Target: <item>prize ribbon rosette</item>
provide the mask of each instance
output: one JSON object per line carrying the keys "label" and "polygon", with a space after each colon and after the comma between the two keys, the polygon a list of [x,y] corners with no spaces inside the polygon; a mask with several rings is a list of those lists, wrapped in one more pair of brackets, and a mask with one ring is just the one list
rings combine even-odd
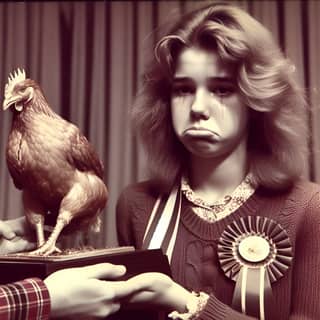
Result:
{"label": "prize ribbon rosette", "polygon": [[218,250],[218,255],[221,267],[225,275],[236,282],[233,297],[232,307],[245,314],[251,315],[263,320],[265,319],[265,306],[272,298],[272,293],[271,284],[281,278],[289,267],[293,258],[291,243],[286,231],[278,223],[271,219],[259,216],[249,216],[233,222],[226,228],[219,239]]}

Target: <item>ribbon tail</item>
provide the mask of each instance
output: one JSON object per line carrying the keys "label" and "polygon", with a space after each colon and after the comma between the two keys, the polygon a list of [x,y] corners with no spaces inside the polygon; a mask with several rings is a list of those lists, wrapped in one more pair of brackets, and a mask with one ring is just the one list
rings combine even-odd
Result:
{"label": "ribbon tail", "polygon": [[[246,285],[246,284],[242,282],[246,281],[246,270],[244,269],[248,268],[244,266],[244,267],[241,268],[238,274],[235,287],[233,296],[232,307],[236,310],[245,314],[246,313],[245,306],[245,296],[244,299],[241,299],[242,287],[243,287],[245,291]],[[243,300],[244,304],[242,306],[242,302]],[[244,274],[245,272],[245,276]]]}
{"label": "ribbon tail", "polygon": [[270,302],[272,295],[271,286],[268,274],[265,267],[251,268],[247,266],[243,266],[240,271],[236,281],[232,304],[233,308],[243,313],[248,315],[253,316],[261,320],[266,320],[265,309],[266,302]]}

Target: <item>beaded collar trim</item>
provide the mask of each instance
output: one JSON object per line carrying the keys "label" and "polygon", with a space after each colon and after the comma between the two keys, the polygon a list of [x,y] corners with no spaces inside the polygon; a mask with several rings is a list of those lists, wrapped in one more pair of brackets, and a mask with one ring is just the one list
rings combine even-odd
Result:
{"label": "beaded collar trim", "polygon": [[238,209],[254,192],[256,188],[252,182],[252,175],[249,173],[237,188],[229,195],[224,196],[223,199],[210,204],[199,197],[197,197],[193,190],[192,190],[186,177],[187,176],[182,176],[181,181],[181,190],[186,199],[190,202],[193,210],[199,217],[210,223],[217,221],[227,216]]}

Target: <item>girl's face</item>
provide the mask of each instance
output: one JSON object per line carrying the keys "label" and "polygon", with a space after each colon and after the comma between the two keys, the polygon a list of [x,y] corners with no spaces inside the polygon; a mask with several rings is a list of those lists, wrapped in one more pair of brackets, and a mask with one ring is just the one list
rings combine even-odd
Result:
{"label": "girl's face", "polygon": [[239,91],[236,82],[234,70],[221,62],[217,54],[213,51],[207,51],[199,48],[191,47],[183,50],[178,58],[176,71],[173,79],[171,99],[171,111],[174,130],[178,138],[189,152],[198,157],[210,158],[219,157],[229,154],[241,143],[247,140],[248,107],[244,104]]}

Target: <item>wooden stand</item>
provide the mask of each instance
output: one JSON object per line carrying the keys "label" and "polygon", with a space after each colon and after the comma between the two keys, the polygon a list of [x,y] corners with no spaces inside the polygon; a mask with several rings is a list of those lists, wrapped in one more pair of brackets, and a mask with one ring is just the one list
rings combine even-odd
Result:
{"label": "wooden stand", "polygon": [[[4,284],[17,281],[31,277],[45,278],[50,274],[60,269],[90,265],[98,263],[107,262],[115,264],[121,264],[126,266],[127,270],[126,274],[119,280],[125,280],[135,275],[146,272],[160,272],[170,276],[171,272],[167,257],[162,252],[160,249],[146,250],[136,250],[132,247],[120,247],[114,248],[99,249],[85,252],[72,253],[65,255],[54,255],[46,257],[42,256],[37,257],[25,255],[0,255],[0,284]],[[156,311],[134,310],[127,310],[125,308],[107,319],[109,320],[122,320],[133,319],[154,320],[163,319],[161,315]]]}

